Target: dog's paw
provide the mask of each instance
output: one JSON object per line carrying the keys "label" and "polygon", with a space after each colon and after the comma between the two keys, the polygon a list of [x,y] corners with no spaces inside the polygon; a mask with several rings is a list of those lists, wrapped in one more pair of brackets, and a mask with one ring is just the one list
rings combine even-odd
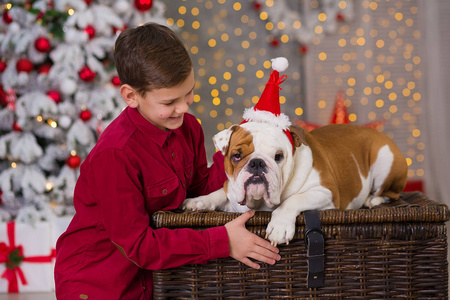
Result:
{"label": "dog's paw", "polygon": [[383,204],[389,202],[389,198],[380,196],[378,196],[370,195],[365,201],[363,205],[365,207],[372,208],[381,204]]}
{"label": "dog's paw", "polygon": [[182,205],[180,206],[184,210],[194,211],[207,210],[214,210],[215,208],[205,197],[201,196],[202,197],[190,198],[186,199]]}
{"label": "dog's paw", "polygon": [[266,237],[274,246],[285,243],[288,244],[293,239],[295,232],[295,217],[292,221],[290,218],[275,218],[272,215],[272,219],[269,223],[266,230]]}

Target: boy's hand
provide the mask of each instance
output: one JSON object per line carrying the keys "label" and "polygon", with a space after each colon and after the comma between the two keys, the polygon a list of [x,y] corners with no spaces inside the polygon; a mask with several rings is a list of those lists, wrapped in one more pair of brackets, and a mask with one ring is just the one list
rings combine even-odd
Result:
{"label": "boy's hand", "polygon": [[260,267],[257,263],[253,262],[250,258],[273,265],[280,257],[278,248],[272,246],[270,242],[250,232],[246,229],[245,224],[250,218],[254,216],[255,212],[253,209],[244,213],[240,216],[232,221],[228,222],[225,226],[229,238],[230,256],[252,268],[259,269]]}

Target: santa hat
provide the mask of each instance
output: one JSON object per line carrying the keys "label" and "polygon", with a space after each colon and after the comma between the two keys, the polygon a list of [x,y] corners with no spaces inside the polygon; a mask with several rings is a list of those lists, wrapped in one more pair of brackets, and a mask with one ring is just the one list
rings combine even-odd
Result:
{"label": "santa hat", "polygon": [[283,75],[281,78],[278,73],[286,70],[288,66],[288,62],[286,58],[282,57],[271,59],[272,63],[272,68],[274,70],[270,73],[270,77],[258,102],[254,107],[246,109],[243,115],[244,120],[241,124],[248,122],[260,122],[269,123],[282,129],[286,134],[294,149],[294,145],[292,137],[289,130],[291,123],[288,116],[280,112],[279,91],[281,88],[279,85],[286,80],[287,76]]}

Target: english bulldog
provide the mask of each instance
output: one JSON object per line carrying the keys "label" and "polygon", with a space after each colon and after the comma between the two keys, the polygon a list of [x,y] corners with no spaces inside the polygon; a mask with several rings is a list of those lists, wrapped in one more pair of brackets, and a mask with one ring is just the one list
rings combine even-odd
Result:
{"label": "english bulldog", "polygon": [[370,208],[399,197],[399,193],[404,189],[407,178],[407,163],[401,152],[390,138],[376,130],[360,126],[345,124],[336,124],[320,127],[310,132],[296,126],[289,126],[287,131],[268,122],[247,122],[239,125],[235,125],[216,134],[213,139],[216,148],[223,153],[225,170],[228,178],[222,189],[205,196],[187,199],[182,206],[185,210],[218,210],[240,212],[250,209],[266,211],[273,211],[271,220],[266,229],[266,237],[274,245],[287,243],[294,238],[296,217],[305,210],[344,209],[357,209],[365,206]]}

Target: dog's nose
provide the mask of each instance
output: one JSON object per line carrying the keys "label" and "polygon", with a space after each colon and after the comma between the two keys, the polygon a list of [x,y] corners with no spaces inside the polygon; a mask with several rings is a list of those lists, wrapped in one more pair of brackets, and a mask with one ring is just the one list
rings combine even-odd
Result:
{"label": "dog's nose", "polygon": [[260,174],[264,171],[265,171],[266,164],[265,163],[262,159],[256,158],[250,161],[248,165],[249,171],[250,172],[253,174]]}

